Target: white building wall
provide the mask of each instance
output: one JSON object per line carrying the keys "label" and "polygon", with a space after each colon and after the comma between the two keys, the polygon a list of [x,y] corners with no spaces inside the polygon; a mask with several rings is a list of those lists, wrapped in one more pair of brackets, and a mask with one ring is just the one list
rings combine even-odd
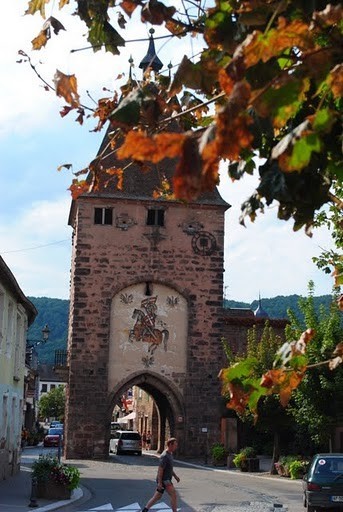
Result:
{"label": "white building wall", "polygon": [[0,480],[12,475],[19,471],[21,447],[21,431],[23,423],[23,404],[25,363],[24,365],[27,324],[27,317],[24,309],[6,289],[0,284]]}

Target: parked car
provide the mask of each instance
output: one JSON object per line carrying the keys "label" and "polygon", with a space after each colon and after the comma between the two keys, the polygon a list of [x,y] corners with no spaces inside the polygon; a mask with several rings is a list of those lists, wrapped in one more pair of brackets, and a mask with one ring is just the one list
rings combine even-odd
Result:
{"label": "parked car", "polygon": [[58,447],[60,438],[61,436],[61,444],[63,444],[63,428],[49,428],[48,433],[44,438],[43,443],[44,447]]}
{"label": "parked car", "polygon": [[343,511],[343,453],[322,453],[314,456],[310,464],[308,471],[303,478],[304,504],[308,512],[319,512],[330,509]]}
{"label": "parked car", "polygon": [[113,436],[110,440],[110,451],[117,454],[130,453],[135,453],[138,455],[142,455],[142,442],[141,435],[135,431],[118,430],[113,433]]}
{"label": "parked car", "polygon": [[63,428],[63,423],[61,421],[55,420],[57,421],[52,421],[50,424],[50,428]]}

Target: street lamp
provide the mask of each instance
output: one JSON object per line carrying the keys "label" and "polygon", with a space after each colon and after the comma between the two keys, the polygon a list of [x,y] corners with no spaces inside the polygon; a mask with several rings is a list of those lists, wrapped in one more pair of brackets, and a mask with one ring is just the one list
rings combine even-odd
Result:
{"label": "street lamp", "polygon": [[36,339],[28,339],[26,340],[27,346],[28,348],[32,348],[40,344],[42,344],[46,343],[48,339],[50,334],[50,330],[47,324],[42,328],[41,332],[42,334],[42,338],[38,340]]}

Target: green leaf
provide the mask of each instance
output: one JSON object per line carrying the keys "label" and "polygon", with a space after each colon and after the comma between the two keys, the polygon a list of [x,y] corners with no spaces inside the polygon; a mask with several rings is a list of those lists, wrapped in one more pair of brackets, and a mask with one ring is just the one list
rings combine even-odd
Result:
{"label": "green leaf", "polygon": [[300,80],[290,77],[283,86],[277,85],[278,87],[270,88],[255,102],[254,106],[259,115],[263,117],[267,117],[271,115],[273,118],[273,125],[277,128],[281,128],[285,126],[289,119],[295,115],[305,98],[305,94],[309,89],[310,83],[308,79]]}
{"label": "green leaf", "polygon": [[88,40],[93,47],[94,52],[98,51],[104,46],[106,50],[116,55],[120,55],[119,54],[118,46],[125,46],[125,41],[120,35],[107,21],[99,17],[92,19],[88,35]]}
{"label": "green leaf", "polygon": [[293,368],[295,370],[300,369],[307,366],[308,362],[308,358],[304,355],[296,355],[298,356],[293,356],[289,361],[289,366]]}
{"label": "green leaf", "polygon": [[311,133],[306,136],[295,142],[291,156],[288,163],[288,168],[296,170],[301,170],[309,164],[311,158],[312,152],[320,152],[322,148],[321,140],[316,133]]}
{"label": "green leaf", "polygon": [[139,122],[140,116],[140,111],[142,104],[144,96],[141,90],[134,90],[127,95],[120,103],[118,107],[111,113],[110,118],[111,122],[115,121],[129,126],[133,126]]}
{"label": "green leaf", "polygon": [[257,363],[257,358],[248,358],[244,360],[235,364],[229,368],[224,371],[224,378],[230,381],[235,379],[242,380],[243,377],[247,377],[251,375]]}
{"label": "green leaf", "polygon": [[332,125],[335,121],[336,120],[335,113],[327,108],[325,108],[316,112],[314,120],[312,124],[314,129],[319,132],[329,132],[332,126]]}

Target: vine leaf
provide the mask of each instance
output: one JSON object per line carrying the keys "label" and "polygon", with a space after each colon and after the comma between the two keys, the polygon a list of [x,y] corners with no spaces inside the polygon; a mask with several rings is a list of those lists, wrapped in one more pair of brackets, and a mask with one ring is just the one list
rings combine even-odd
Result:
{"label": "vine leaf", "polygon": [[33,50],[39,50],[46,45],[47,41],[51,38],[51,27],[57,36],[60,30],[65,30],[65,29],[61,22],[55,18],[51,16],[45,22],[38,36],[31,41]]}
{"label": "vine leaf", "polygon": [[28,8],[25,12],[25,14],[29,14],[33,15],[38,11],[39,11],[42,17],[45,18],[45,4],[49,3],[50,0],[30,0],[29,3]]}
{"label": "vine leaf", "polygon": [[180,155],[182,146],[186,136],[185,134],[169,133],[164,133],[158,134],[152,137],[147,136],[145,132],[131,130],[126,136],[124,142],[117,152],[118,158],[121,159],[131,158],[137,161],[151,161],[152,163],[156,163],[166,158],[174,158]]}
{"label": "vine leaf", "polygon": [[75,75],[66,75],[57,69],[54,78],[54,82],[57,96],[62,97],[73,107],[79,106],[79,96],[77,90],[77,80]]}
{"label": "vine leaf", "polygon": [[168,21],[176,12],[176,8],[171,6],[169,7],[166,6],[161,2],[157,0],[149,0],[142,9],[141,14],[141,20],[144,22],[148,22],[155,25],[161,25],[164,21]]}

